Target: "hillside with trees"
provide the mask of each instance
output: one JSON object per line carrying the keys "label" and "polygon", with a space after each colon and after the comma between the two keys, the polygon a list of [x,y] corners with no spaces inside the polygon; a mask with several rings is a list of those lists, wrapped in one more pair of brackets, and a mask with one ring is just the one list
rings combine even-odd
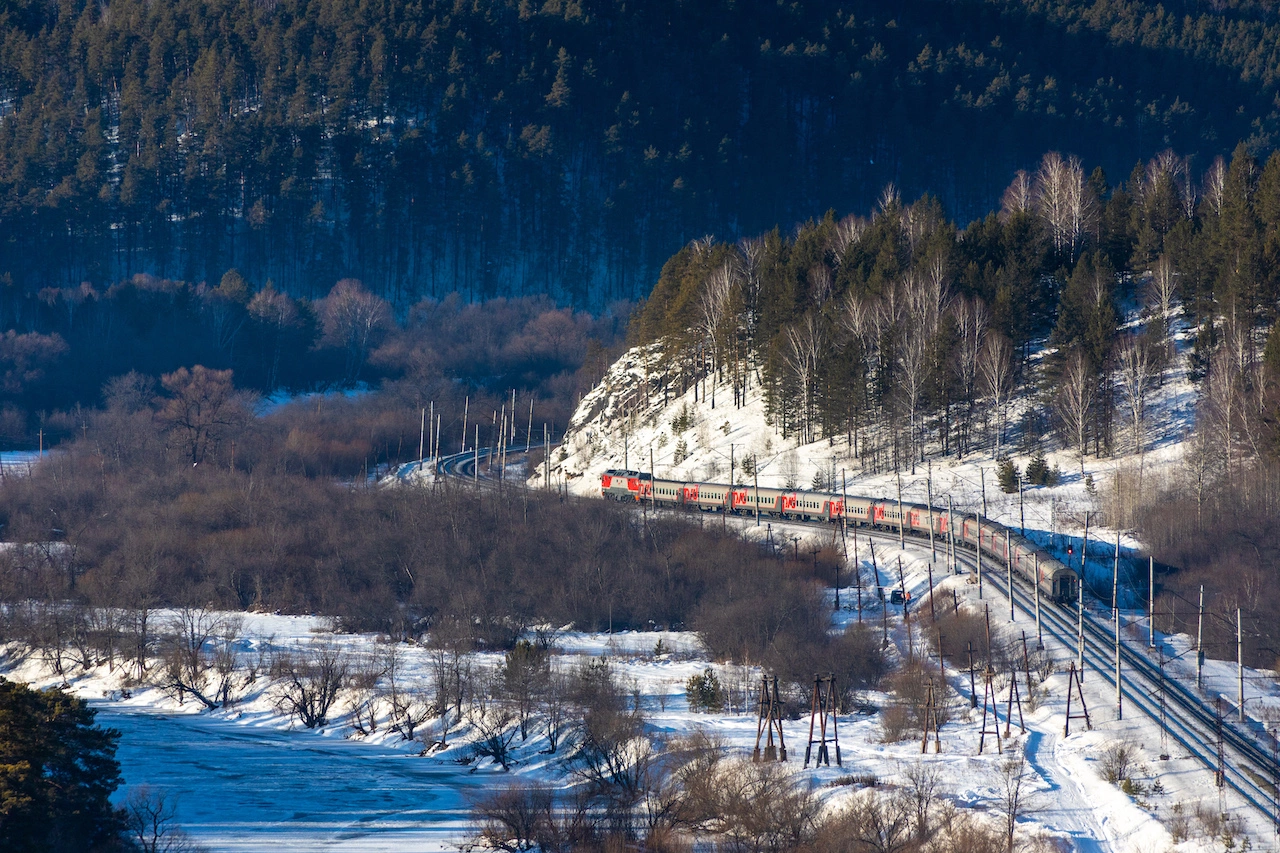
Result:
{"label": "hillside with trees", "polygon": [[90,285],[100,290],[138,274],[213,285],[232,267],[255,285],[315,299],[341,278],[355,277],[400,311],[424,297],[548,294],[561,303],[596,307],[645,292],[672,251],[705,233],[732,240],[803,220],[815,210],[864,211],[891,181],[909,198],[932,191],[948,215],[963,223],[993,207],[1009,175],[1053,149],[1072,151],[1115,178],[1167,146],[1186,154],[1199,171],[1242,139],[1261,157],[1274,145],[1280,114],[1273,100],[1280,28],[1269,5],[1249,2],[938,2],[749,2],[627,4],[578,0],[447,3],[143,0],[15,0],[0,11],[0,278],[22,292]]}
{"label": "hillside with trees", "polygon": [[[1065,449],[1083,478],[1086,458],[1131,458],[1133,484],[1116,472],[1104,525],[1137,531],[1171,573],[1162,582],[1164,612],[1194,616],[1194,589],[1202,582],[1214,602],[1242,610],[1263,638],[1274,635],[1275,604],[1259,592],[1272,582],[1280,543],[1267,522],[1280,492],[1280,333],[1280,154],[1260,162],[1241,144],[1230,159],[1215,159],[1202,173],[1168,150],[1139,166],[1117,187],[1073,157],[1047,153],[1033,172],[1018,172],[1003,195],[1001,209],[960,230],[929,195],[907,204],[890,189],[870,216],[813,220],[786,235],[777,230],[732,244],[697,240],[672,257],[631,327],[635,344],[660,344],[655,379],[678,394],[704,383],[732,386],[734,406],[763,391],[769,424],[796,446],[822,441],[848,461],[851,472],[915,471],[933,459],[962,459],[971,454],[998,459],[1006,490],[1018,491],[1019,473],[1007,456]],[[1196,415],[1186,435],[1160,433],[1150,422],[1147,409],[1160,386],[1175,373],[1190,377]],[[1171,443],[1180,443],[1180,463],[1142,489],[1143,454]],[[1036,485],[1049,474],[1041,455]]]}

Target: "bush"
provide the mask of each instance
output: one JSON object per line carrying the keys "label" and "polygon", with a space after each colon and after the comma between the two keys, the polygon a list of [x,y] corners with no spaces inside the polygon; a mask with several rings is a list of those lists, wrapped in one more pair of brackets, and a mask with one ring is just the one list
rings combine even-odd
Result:
{"label": "bush", "polygon": [[999,486],[1004,493],[1015,493],[1019,490],[1020,474],[1019,469],[1013,461],[1007,457],[1000,460],[997,469],[997,475]]}
{"label": "bush", "polygon": [[686,691],[688,699],[688,704],[690,712],[718,713],[723,711],[725,704],[723,688],[717,676],[711,668],[707,668],[703,673],[690,676],[686,683]]}

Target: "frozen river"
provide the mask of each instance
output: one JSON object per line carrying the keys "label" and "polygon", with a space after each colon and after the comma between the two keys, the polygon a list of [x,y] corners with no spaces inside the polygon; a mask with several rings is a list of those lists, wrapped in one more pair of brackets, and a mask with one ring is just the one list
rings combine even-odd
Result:
{"label": "frozen river", "polygon": [[201,716],[169,715],[96,703],[98,724],[122,731],[117,755],[127,786],[146,783],[176,796],[180,825],[210,851],[308,851],[327,849],[350,851],[402,851],[453,850],[468,833],[466,791],[484,783],[485,775],[473,776],[457,765],[446,765],[382,747],[304,732],[287,732]]}

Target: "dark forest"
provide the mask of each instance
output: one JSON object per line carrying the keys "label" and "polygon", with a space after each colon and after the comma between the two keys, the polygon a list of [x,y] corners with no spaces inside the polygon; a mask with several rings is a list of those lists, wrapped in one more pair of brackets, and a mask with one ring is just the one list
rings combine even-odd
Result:
{"label": "dark forest", "polygon": [[1166,147],[1191,157],[1199,170],[1243,140],[1261,157],[1275,144],[1279,28],[1270,5],[1254,3],[901,2],[610,3],[575,0],[448,2],[185,0],[14,0],[0,11],[0,275],[15,288],[103,286],[141,274],[213,285],[230,268],[296,296],[319,298],[340,278],[355,277],[401,312],[424,297],[547,294],[561,303],[593,308],[646,293],[666,257],[696,237],[736,240],[834,208],[838,215],[868,209],[888,182],[910,198],[931,191],[961,224],[992,208],[1013,171],[1032,167],[1046,149],[1072,152],[1116,178]]}

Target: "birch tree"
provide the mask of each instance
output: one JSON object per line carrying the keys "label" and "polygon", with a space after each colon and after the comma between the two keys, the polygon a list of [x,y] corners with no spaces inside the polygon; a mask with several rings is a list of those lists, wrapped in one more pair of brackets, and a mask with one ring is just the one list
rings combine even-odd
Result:
{"label": "birch tree", "polygon": [[1218,156],[1213,161],[1203,177],[1201,190],[1204,202],[1210,213],[1215,216],[1221,216],[1226,198],[1227,163],[1222,156]]}
{"label": "birch tree", "polygon": [[1075,349],[1068,356],[1054,401],[1054,408],[1072,445],[1079,454],[1081,473],[1084,474],[1084,459],[1087,449],[1087,435],[1090,416],[1096,400],[1097,382],[1086,355],[1079,349]]}
{"label": "birch tree", "polygon": [[985,304],[980,298],[958,300],[954,306],[953,313],[959,337],[959,346],[957,356],[957,373],[960,379],[962,397],[965,404],[959,452],[961,457],[967,452],[977,390],[979,367],[989,319],[989,313]]}
{"label": "birch tree", "polygon": [[1008,338],[998,332],[991,332],[987,336],[982,348],[978,364],[978,371],[981,377],[984,392],[989,402],[994,418],[994,435],[993,440],[996,458],[1001,456],[1008,407],[1013,389],[1013,348]]}
{"label": "birch tree", "polygon": [[[1138,335],[1128,335],[1122,341],[1118,350],[1119,384],[1129,416],[1133,445],[1141,460],[1144,450],[1145,404],[1152,373],[1149,352],[1143,340]],[[1140,460],[1139,473],[1140,480],[1142,466]]]}
{"label": "birch tree", "polygon": [[827,344],[825,330],[820,319],[811,311],[786,330],[785,360],[790,372],[796,380],[800,405],[800,432],[802,444],[813,440],[813,415],[815,399],[815,381],[819,362],[823,355]]}

